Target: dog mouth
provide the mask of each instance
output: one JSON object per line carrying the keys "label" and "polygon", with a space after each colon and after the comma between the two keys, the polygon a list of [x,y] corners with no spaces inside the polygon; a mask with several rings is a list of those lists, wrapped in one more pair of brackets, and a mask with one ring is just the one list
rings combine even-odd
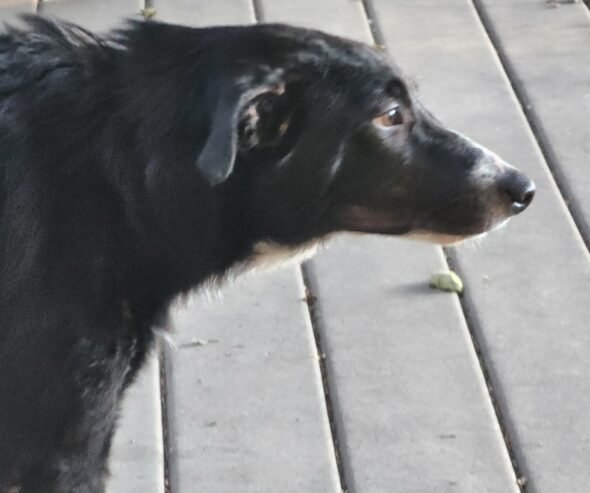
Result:
{"label": "dog mouth", "polygon": [[389,210],[366,206],[354,205],[339,211],[339,226],[348,231],[371,234],[377,234],[393,236],[399,236],[409,239],[428,242],[444,246],[456,245],[467,240],[484,236],[489,232],[502,228],[507,224],[510,218],[504,216],[479,222],[470,226],[457,224],[450,224],[446,227],[428,221],[421,223],[415,219],[412,221],[400,214],[394,214]]}
{"label": "dog mouth", "polygon": [[399,236],[409,234],[412,230],[412,226],[410,222],[406,221],[402,218],[392,215],[390,211],[375,208],[367,206],[353,205],[338,212],[338,220],[339,226],[348,231],[367,233]]}

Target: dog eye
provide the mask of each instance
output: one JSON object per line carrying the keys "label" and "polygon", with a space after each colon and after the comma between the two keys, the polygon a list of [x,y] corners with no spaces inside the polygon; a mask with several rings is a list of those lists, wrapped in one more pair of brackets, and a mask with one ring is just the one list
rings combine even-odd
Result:
{"label": "dog eye", "polygon": [[397,106],[393,108],[373,119],[373,124],[377,126],[386,127],[391,127],[400,125],[404,123],[403,116],[400,108]]}

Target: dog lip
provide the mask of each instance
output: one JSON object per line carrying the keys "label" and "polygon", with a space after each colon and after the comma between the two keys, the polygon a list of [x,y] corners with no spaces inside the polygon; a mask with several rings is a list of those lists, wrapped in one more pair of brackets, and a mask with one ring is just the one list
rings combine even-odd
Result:
{"label": "dog lip", "polygon": [[409,234],[413,229],[408,225],[400,225],[398,226],[394,226],[390,228],[385,228],[381,230],[370,230],[366,231],[367,233],[398,236]]}
{"label": "dog lip", "polygon": [[344,228],[349,231],[370,234],[388,235],[395,236],[400,236],[408,234],[412,231],[412,226],[405,224],[393,225],[389,226],[371,225],[363,225],[343,224]]}

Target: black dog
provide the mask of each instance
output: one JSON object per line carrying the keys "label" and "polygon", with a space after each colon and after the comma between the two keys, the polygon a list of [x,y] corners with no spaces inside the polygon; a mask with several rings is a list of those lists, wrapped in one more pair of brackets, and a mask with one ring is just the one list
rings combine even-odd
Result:
{"label": "black dog", "polygon": [[529,205],[535,188],[529,180],[488,151],[442,125],[423,108],[397,68],[379,50],[317,32],[278,25],[196,29],[153,23],[135,23],[103,40],[75,26],[29,17],[25,29],[8,28],[0,38],[0,493],[103,492],[106,464],[120,397],[142,363],[172,299],[200,284],[253,264],[269,253],[295,253],[334,232],[343,230],[424,237],[444,244],[485,232]]}

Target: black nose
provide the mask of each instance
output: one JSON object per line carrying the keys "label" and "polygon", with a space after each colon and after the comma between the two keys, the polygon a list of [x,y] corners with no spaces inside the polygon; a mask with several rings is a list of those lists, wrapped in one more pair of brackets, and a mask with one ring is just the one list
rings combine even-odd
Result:
{"label": "black nose", "polygon": [[523,211],[529,206],[533,199],[535,192],[535,184],[523,174],[515,170],[511,170],[506,172],[505,172],[498,182],[499,189],[510,201],[511,210],[515,215]]}

